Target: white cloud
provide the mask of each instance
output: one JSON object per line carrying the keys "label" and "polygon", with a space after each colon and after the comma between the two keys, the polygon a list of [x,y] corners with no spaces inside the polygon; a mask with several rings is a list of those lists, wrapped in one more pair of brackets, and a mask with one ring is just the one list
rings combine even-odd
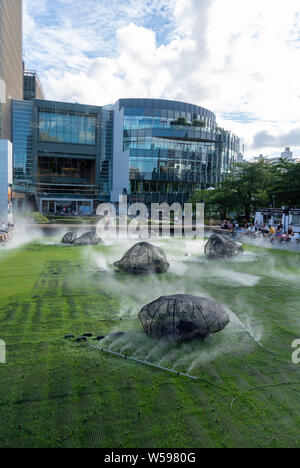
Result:
{"label": "white cloud", "polygon": [[[219,122],[245,139],[247,154],[253,155],[253,137],[260,132],[266,132],[274,136],[278,151],[282,142],[278,135],[287,134],[298,126],[300,102],[299,80],[300,68],[300,6],[298,0],[290,0],[284,3],[280,0],[116,0],[56,1],[26,0],[25,28],[27,59],[31,67],[37,66],[42,72],[42,80],[49,98],[103,105],[112,102],[121,97],[148,97],[184,100],[204,106],[217,113]],[[240,113],[255,117],[247,123],[221,118],[225,114]],[[269,149],[264,139],[256,140],[256,152],[263,152]],[[300,148],[299,141],[295,139],[289,143]],[[263,146],[257,148],[257,140]]]}

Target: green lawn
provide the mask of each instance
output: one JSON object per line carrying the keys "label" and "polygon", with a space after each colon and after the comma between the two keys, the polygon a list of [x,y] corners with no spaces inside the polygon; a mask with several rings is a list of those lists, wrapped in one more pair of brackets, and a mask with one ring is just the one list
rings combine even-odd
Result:
{"label": "green lawn", "polygon": [[[35,242],[13,250],[0,249],[0,338],[7,342],[7,365],[0,365],[0,447],[149,447],[153,448],[238,447],[300,447],[299,365],[291,363],[292,341],[300,338],[300,254],[248,247],[240,261],[209,262],[200,253],[185,257],[184,241],[170,241],[159,243],[166,249],[171,265],[170,273],[161,276],[141,277],[114,272],[112,263],[120,258],[128,246],[121,242],[115,245],[92,247],[67,247]],[[175,345],[156,342],[144,334],[137,315],[142,306],[162,295],[184,293],[210,296],[228,309],[232,321],[226,329],[203,342],[199,341]],[[81,334],[87,332],[106,334],[112,331],[126,331],[122,338],[108,337],[102,345],[117,351],[198,376],[202,380],[196,381],[106,354],[87,345],[63,340],[66,333]]]}

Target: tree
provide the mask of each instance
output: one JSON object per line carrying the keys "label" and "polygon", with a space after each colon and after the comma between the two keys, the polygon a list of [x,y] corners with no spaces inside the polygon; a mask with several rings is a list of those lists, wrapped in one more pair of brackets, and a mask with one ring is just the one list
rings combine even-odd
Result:
{"label": "tree", "polygon": [[223,218],[228,217],[229,213],[235,211],[239,212],[243,211],[246,219],[250,219],[251,215],[255,212],[258,207],[267,204],[269,200],[269,195],[267,190],[270,179],[269,170],[269,166],[263,161],[256,163],[244,163],[235,165],[231,173],[225,178],[220,186],[214,191],[208,193],[207,191],[199,191],[195,193],[191,200],[193,203],[205,201],[207,207],[220,213]]}
{"label": "tree", "polygon": [[209,192],[207,190],[195,192],[191,200],[193,203],[204,202],[208,210],[219,213],[223,219],[227,218],[231,212],[242,212],[248,221],[258,208],[266,206],[280,207],[283,206],[295,207],[300,206],[300,164],[295,164],[283,159],[273,166],[269,164],[262,158],[257,163],[245,162],[235,165],[231,173],[226,176],[220,186],[213,191]]}
{"label": "tree", "polygon": [[236,193],[227,191],[224,191],[221,187],[213,191],[203,190],[195,192],[190,201],[194,205],[197,203],[205,203],[206,216],[209,213],[219,214],[223,220],[229,217],[229,213],[236,210],[241,208]]}
{"label": "tree", "polygon": [[288,161],[282,158],[279,162],[270,169],[271,177],[271,181],[269,185],[269,192],[277,206],[300,206],[300,164],[295,164]]}
{"label": "tree", "polygon": [[258,207],[267,204],[269,200],[269,196],[267,191],[270,183],[270,171],[269,173],[270,166],[263,160],[256,163],[246,162],[236,165],[229,177],[225,179],[223,184],[226,191],[232,192],[237,195],[238,202],[244,211],[246,219],[250,219],[251,215],[256,211]]}

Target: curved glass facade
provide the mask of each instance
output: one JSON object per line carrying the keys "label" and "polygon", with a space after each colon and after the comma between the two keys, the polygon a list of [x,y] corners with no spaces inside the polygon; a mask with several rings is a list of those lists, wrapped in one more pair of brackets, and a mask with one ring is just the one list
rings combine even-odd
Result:
{"label": "curved glass facade", "polygon": [[187,200],[194,190],[218,185],[237,159],[240,151],[239,139],[230,133],[217,127],[215,114],[201,107],[179,102],[153,99],[121,99],[119,103],[119,111],[124,110],[124,130],[123,139],[124,151],[129,150],[129,173],[130,185],[129,190],[131,201],[139,200],[144,202],[165,201],[170,202]]}

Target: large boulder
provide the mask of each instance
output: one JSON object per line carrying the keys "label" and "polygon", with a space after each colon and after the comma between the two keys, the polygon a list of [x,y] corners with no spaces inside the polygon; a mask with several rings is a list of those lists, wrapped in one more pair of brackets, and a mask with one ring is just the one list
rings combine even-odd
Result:
{"label": "large boulder", "polygon": [[134,245],[129,251],[128,250],[120,261],[113,263],[116,267],[127,272],[136,274],[155,273],[166,273],[169,268],[169,264],[167,260],[166,256],[163,250],[147,242],[141,242]]}
{"label": "large boulder", "polygon": [[77,235],[76,233],[68,232],[63,237],[61,242],[64,244],[74,244],[75,241],[77,237]]}
{"label": "large boulder", "polygon": [[83,234],[75,240],[75,244],[78,245],[97,245],[100,243],[100,239],[97,237],[96,232],[97,231],[91,231]]}
{"label": "large boulder", "polygon": [[205,247],[205,254],[210,258],[216,258],[214,259],[223,258],[229,258],[238,255],[243,252],[243,248],[241,244],[237,242],[233,241],[222,235],[217,234],[213,234],[208,241]]}
{"label": "large boulder", "polygon": [[170,296],[164,296],[143,307],[139,314],[139,318],[143,326],[146,333],[151,337],[171,341],[180,341],[191,340],[197,338],[203,338],[210,334],[223,330],[229,324],[229,317],[221,305],[209,299],[190,295],[174,295]]}

